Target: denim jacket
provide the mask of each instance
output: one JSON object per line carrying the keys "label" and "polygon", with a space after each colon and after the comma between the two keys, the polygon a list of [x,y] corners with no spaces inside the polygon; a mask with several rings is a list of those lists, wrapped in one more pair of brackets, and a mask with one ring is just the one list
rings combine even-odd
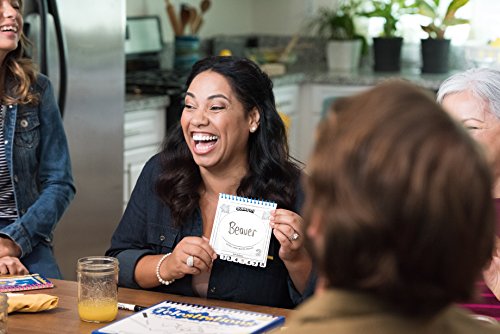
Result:
{"label": "denim jacket", "polygon": [[[120,262],[119,281],[120,285],[131,288],[141,288],[134,280],[135,267],[140,258],[146,255],[163,254],[171,252],[182,239],[187,236],[202,236],[202,220],[199,207],[182,227],[174,226],[169,207],[162,202],[155,191],[155,183],[160,171],[159,155],[155,155],[145,166],[136,184],[125,212],[112,238],[111,246],[106,255],[116,257]],[[209,281],[207,298],[278,307],[291,308],[313,293],[315,278],[312,274],[303,296],[295,289],[287,270],[279,255],[280,245],[276,238],[272,235],[269,249],[267,265],[263,268],[250,266],[218,259],[214,261]],[[192,287],[192,275],[187,275],[167,286],[159,286],[154,290],[188,296],[195,296]],[[299,208],[303,198],[299,184],[296,207]]]}
{"label": "denim jacket", "polygon": [[[36,83],[30,88],[39,93],[39,105],[8,105],[4,117],[4,129],[6,158],[14,187],[15,201],[19,217],[10,224],[0,226],[0,233],[8,236],[20,246],[22,252],[21,261],[29,256],[37,262],[37,268],[51,267],[56,264],[51,249],[54,228],[75,195],[68,147],[59,109],[56,103],[52,86],[47,77],[39,74]],[[45,247],[49,247],[49,252],[40,249],[39,245]],[[45,275],[53,277],[57,274],[49,272]],[[41,254],[31,254],[39,250]],[[28,264],[28,270],[32,271]]]}

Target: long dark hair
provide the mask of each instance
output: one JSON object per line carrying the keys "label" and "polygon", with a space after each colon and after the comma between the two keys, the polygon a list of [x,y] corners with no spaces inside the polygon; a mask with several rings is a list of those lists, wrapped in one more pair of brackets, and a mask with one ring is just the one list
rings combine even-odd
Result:
{"label": "long dark hair", "polygon": [[[187,88],[197,75],[206,71],[213,71],[225,77],[231,86],[247,114],[254,108],[258,109],[260,116],[259,126],[256,132],[250,134],[248,142],[248,158],[249,166],[247,174],[243,177],[237,190],[237,195],[242,196],[269,200],[277,202],[279,207],[290,209],[294,208],[296,194],[296,187],[300,174],[300,169],[297,163],[289,155],[285,126],[276,109],[272,82],[266,74],[253,62],[245,58],[213,56],[200,60],[194,65],[186,83]],[[198,205],[200,196],[198,192],[202,181],[199,170],[185,141],[180,124],[177,124],[173,130],[168,134],[160,154],[162,169],[156,184],[157,193],[163,202],[170,208],[172,216],[176,225],[180,227]]]}

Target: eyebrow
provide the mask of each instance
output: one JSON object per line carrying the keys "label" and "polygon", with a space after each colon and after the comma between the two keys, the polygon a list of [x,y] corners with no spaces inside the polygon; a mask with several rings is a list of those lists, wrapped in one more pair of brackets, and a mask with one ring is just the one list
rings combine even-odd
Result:
{"label": "eyebrow", "polygon": [[[212,100],[216,98],[222,98],[230,102],[229,97],[228,99],[225,95],[221,94],[214,94],[216,95],[212,95],[207,98],[210,100]],[[186,92],[186,96],[187,95],[191,97],[195,98],[195,96],[194,94],[190,92]]]}
{"label": "eyebrow", "polygon": [[486,121],[472,117],[471,118],[467,118],[462,120],[462,122],[471,121],[469,120],[481,122],[485,123],[484,122]]}

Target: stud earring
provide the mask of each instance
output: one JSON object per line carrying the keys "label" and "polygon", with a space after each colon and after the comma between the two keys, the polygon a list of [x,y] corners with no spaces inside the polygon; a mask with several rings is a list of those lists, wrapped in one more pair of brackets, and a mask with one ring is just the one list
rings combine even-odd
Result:
{"label": "stud earring", "polygon": [[252,127],[251,129],[250,127],[250,132],[253,133],[255,132],[257,128],[256,127]]}

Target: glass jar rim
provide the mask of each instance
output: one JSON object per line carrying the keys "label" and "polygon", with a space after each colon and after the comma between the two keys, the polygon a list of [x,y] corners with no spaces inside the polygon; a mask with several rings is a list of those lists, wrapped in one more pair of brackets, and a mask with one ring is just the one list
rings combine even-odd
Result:
{"label": "glass jar rim", "polygon": [[94,272],[110,272],[119,270],[119,260],[113,257],[101,256],[88,256],[78,259],[77,264],[77,271]]}

